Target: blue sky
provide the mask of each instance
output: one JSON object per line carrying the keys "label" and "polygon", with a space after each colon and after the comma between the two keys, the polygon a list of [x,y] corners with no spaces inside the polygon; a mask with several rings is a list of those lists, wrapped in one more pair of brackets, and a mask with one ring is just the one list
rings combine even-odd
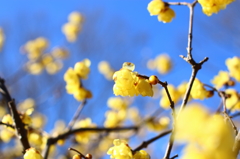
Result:
{"label": "blue sky", "polygon": [[[49,77],[46,73],[40,76],[24,75],[24,77],[15,80],[14,84],[6,83],[10,86],[13,95],[17,102],[29,97],[37,97],[41,94],[45,94],[51,87],[60,84],[64,88],[63,75],[68,67],[73,67],[75,63],[85,58],[89,58],[92,62],[89,80],[85,82],[86,87],[93,90],[93,99],[88,102],[88,106],[83,112],[83,117],[88,117],[90,110],[95,122],[104,120],[104,112],[108,109],[106,106],[106,101],[108,97],[113,96],[112,91],[113,81],[105,81],[103,77],[97,72],[97,65],[100,60],[108,60],[115,70],[120,69],[123,62],[131,62],[135,63],[137,72],[148,75],[155,74],[158,72],[149,71],[146,66],[146,60],[156,57],[159,53],[168,53],[173,60],[173,69],[170,74],[165,76],[159,75],[160,80],[167,81],[172,84],[177,85],[190,77],[191,69],[189,65],[178,56],[186,54],[189,10],[186,6],[172,6],[176,13],[176,17],[172,23],[166,24],[157,21],[157,16],[150,16],[146,8],[149,1],[145,0],[74,0],[70,1],[64,0],[50,0],[32,1],[28,0],[18,1],[14,1],[10,0],[1,2],[0,19],[0,26],[5,30],[6,41],[3,50],[0,54],[0,76],[7,79],[13,76],[22,66],[27,60],[25,56],[19,52],[20,47],[28,41],[36,38],[40,36],[47,38],[50,42],[50,46],[48,51],[55,46],[62,46],[68,49],[71,55],[64,63],[64,67],[60,73],[53,77]],[[210,79],[217,74],[219,69],[227,70],[225,63],[225,59],[239,54],[239,27],[239,20],[236,9],[240,2],[229,6],[218,14],[208,17],[202,13],[200,5],[196,6],[193,37],[193,56],[198,62],[208,55],[209,61],[203,67],[197,76],[204,82],[210,84]],[[39,106],[39,110],[47,115],[52,114],[48,121],[46,128],[48,132],[58,118],[69,121],[76,108],[78,103],[69,95],[65,93],[63,99],[56,99],[51,96]],[[67,16],[73,11],[80,11],[85,17],[85,21],[82,32],[76,42],[71,44],[67,42],[61,31],[62,25],[67,22]],[[159,99],[153,100],[149,98],[137,97],[135,105],[149,113],[155,110],[158,106]],[[217,97],[204,103],[207,105],[216,105],[211,109],[214,110],[218,105],[220,101]],[[156,107],[152,108],[147,107],[147,103],[154,103]],[[51,113],[59,109],[65,112]],[[36,93],[30,89],[34,88],[39,89]],[[163,156],[163,151],[159,155]]]}

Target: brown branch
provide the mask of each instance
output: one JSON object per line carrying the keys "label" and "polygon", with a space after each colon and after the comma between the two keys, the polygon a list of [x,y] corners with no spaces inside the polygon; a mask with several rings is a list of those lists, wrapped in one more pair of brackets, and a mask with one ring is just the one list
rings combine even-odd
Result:
{"label": "brown branch", "polygon": [[[208,59],[207,57],[199,63],[195,62],[192,56],[192,48],[193,30],[193,22],[194,8],[198,1],[196,0],[192,3],[176,3],[176,5],[187,5],[190,11],[189,19],[189,23],[188,40],[187,51],[187,55],[186,57],[182,55],[179,57],[181,57],[192,66],[192,72],[191,76],[189,80],[188,87],[185,93],[178,115],[179,117],[179,115],[186,105],[188,101],[193,84],[194,81],[198,72],[201,68],[203,63],[205,63]],[[165,154],[164,159],[169,159],[170,157],[170,156],[174,141],[174,126],[173,124],[173,128]]]}
{"label": "brown branch", "polygon": [[162,132],[158,135],[157,136],[150,139],[146,141],[142,142],[142,144],[138,146],[138,147],[133,150],[133,154],[134,153],[137,151],[141,150],[143,148],[147,148],[148,146],[148,145],[157,140],[160,138],[161,138],[167,135],[173,131],[171,130],[167,130],[163,132]]}
{"label": "brown branch", "polygon": [[28,141],[27,135],[27,131],[24,127],[24,125],[21,120],[16,108],[15,102],[14,101],[11,97],[5,85],[4,78],[3,80],[0,76],[0,91],[2,95],[3,95],[5,99],[8,104],[9,109],[15,125],[15,129],[17,134],[17,136],[21,142],[23,147],[23,153],[25,153],[26,149],[30,148],[30,145]]}
{"label": "brown branch", "polygon": [[49,137],[46,144],[46,148],[44,152],[44,159],[47,159],[49,154],[49,152],[51,145],[55,144],[58,140],[63,139],[65,139],[72,135],[76,133],[84,132],[88,131],[89,132],[107,132],[118,131],[135,130],[135,131],[139,129],[138,128],[137,126],[132,126],[130,127],[125,127],[109,128],[102,127],[88,128],[83,128],[73,129],[70,131],[68,131],[62,134],[60,134],[56,137]]}
{"label": "brown branch", "polygon": [[217,90],[217,89],[209,85],[205,84],[204,85],[212,89],[217,92],[220,97],[221,97],[223,105],[223,115],[226,120],[228,120],[235,132],[235,135],[239,134],[238,133],[238,132],[237,128],[229,115],[228,116],[226,105],[226,99],[227,97],[225,92]]}
{"label": "brown branch", "polygon": [[11,128],[15,129],[16,128],[12,125],[7,123],[2,123],[4,122],[0,121],[0,125],[4,125]]}
{"label": "brown branch", "polygon": [[75,149],[70,147],[70,148],[67,149],[73,151],[74,151],[78,153],[81,157],[81,158],[86,159],[86,158],[82,153]]}

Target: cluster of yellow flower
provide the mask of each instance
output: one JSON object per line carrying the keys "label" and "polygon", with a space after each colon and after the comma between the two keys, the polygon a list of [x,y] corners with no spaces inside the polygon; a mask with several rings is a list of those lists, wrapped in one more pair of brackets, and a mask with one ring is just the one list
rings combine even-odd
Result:
{"label": "cluster of yellow flower", "polygon": [[114,74],[114,70],[111,68],[110,64],[106,61],[101,61],[98,65],[98,69],[101,74],[103,74],[106,79],[111,80],[112,80],[113,74]]}
{"label": "cluster of yellow flower", "polygon": [[203,12],[207,15],[210,16],[214,13],[218,13],[221,10],[225,9],[227,5],[233,2],[234,1],[236,0],[199,0],[197,1],[201,4]]}
{"label": "cluster of yellow flower", "polygon": [[165,129],[169,126],[170,122],[170,121],[169,117],[163,116],[165,117],[162,117],[157,120],[156,121],[155,117],[152,117],[147,120],[146,121],[146,125],[149,130],[156,131],[158,132]]}
{"label": "cluster of yellow flower", "polygon": [[0,28],[0,51],[1,53],[2,49],[5,39],[5,36],[2,28]]}
{"label": "cluster of yellow flower", "polygon": [[[90,141],[91,137],[95,136],[94,135],[93,136],[94,132],[85,131],[87,132],[80,132],[75,134],[75,138],[78,143],[82,143],[85,144],[89,143],[89,139]],[[77,121],[75,125],[74,124],[74,128],[92,128],[96,127],[96,124],[92,123],[92,122],[90,118],[88,118],[81,120]]]}
{"label": "cluster of yellow flower", "polygon": [[226,159],[224,158],[232,159],[236,158],[233,153],[232,149],[234,142],[234,135],[233,130],[229,123],[226,123],[221,115],[217,114],[213,115],[209,114],[204,108],[204,107],[199,105],[195,105],[191,106],[189,105],[182,111],[176,123],[175,131],[175,135],[176,141],[187,143],[187,145],[185,148],[185,152],[183,156],[184,159],[200,158],[209,159],[217,158]]}
{"label": "cluster of yellow flower", "polygon": [[61,69],[63,65],[61,60],[66,58],[68,56],[68,52],[65,49],[57,47],[53,49],[50,53],[44,53],[48,46],[49,45],[47,39],[43,38],[44,37],[39,37],[34,40],[28,41],[23,47],[23,51],[27,53],[27,56],[29,60],[26,64],[26,70],[30,73],[36,75],[42,73],[43,70],[46,69],[47,73],[51,74],[55,74],[56,73]]}
{"label": "cluster of yellow flower", "polygon": [[68,18],[68,23],[64,24],[62,28],[62,32],[64,33],[66,37],[69,42],[75,42],[79,33],[80,32],[82,28],[82,24],[84,20],[84,19],[81,13],[75,11],[75,12],[70,13],[69,17]]}
{"label": "cluster of yellow flower", "polygon": [[112,159],[150,159],[150,157],[148,153],[146,151],[142,150],[138,151],[134,154],[133,154],[131,149],[125,140],[115,139],[113,142],[114,146],[109,149],[107,153],[108,155],[112,155],[109,157]]}
{"label": "cluster of yellow flower", "polygon": [[156,69],[160,74],[164,74],[168,73],[171,69],[172,67],[172,63],[170,57],[166,54],[162,54],[158,55],[155,59],[150,59],[147,63],[147,67],[152,70]]}
{"label": "cluster of yellow flower", "polygon": [[92,96],[91,92],[88,90],[87,90],[82,86],[81,79],[87,79],[88,75],[90,72],[90,68],[91,63],[89,59],[84,59],[84,60],[75,64],[74,68],[70,68],[66,71],[64,75],[64,79],[66,83],[66,87],[67,93],[72,94],[73,94],[74,98],[79,101],[82,101],[87,98],[91,98]]}
{"label": "cluster of yellow flower", "polygon": [[145,96],[153,96],[152,84],[148,81],[150,80],[144,78],[140,76],[138,76],[138,73],[132,71],[135,69],[135,65],[133,63],[125,62],[120,70],[115,72],[113,76],[113,80],[115,81],[115,84],[113,88],[113,91],[115,95],[128,96],[136,96],[140,95]]}
{"label": "cluster of yellow flower", "polygon": [[[234,86],[235,84],[235,80],[239,82],[240,82],[240,58],[238,57],[232,57],[234,58],[230,58],[226,59],[226,66],[227,66],[229,71],[219,71],[218,75],[214,76],[213,80],[211,81],[217,89],[220,89],[225,86],[225,87]],[[235,110],[239,110],[240,108],[240,97],[239,92],[233,89],[227,89],[223,91],[228,95],[228,98],[226,100],[226,106],[228,109]]]}
{"label": "cluster of yellow flower", "polygon": [[226,64],[228,68],[230,76],[234,78],[239,82],[240,82],[240,57],[238,57],[234,56],[236,57],[226,59]]}
{"label": "cluster of yellow flower", "polygon": [[112,110],[105,111],[107,112],[105,114],[106,118],[104,124],[105,127],[117,127],[121,125],[125,120],[127,116],[127,109],[129,104],[128,101],[125,100],[119,97],[112,97],[110,98],[109,98],[107,103],[108,107],[112,108]]}
{"label": "cluster of yellow flower", "polygon": [[168,4],[164,2],[161,0],[154,0],[149,3],[147,8],[150,13],[151,17],[153,15],[158,15],[158,20],[164,22],[162,23],[167,23],[171,22],[174,17],[175,17],[175,13],[174,10],[171,9]]}
{"label": "cluster of yellow flower", "polygon": [[[1,127],[0,132],[0,137],[3,142],[7,143],[13,138],[15,134],[15,130],[13,128],[6,126],[5,127]],[[20,113],[19,111],[19,114],[20,118],[23,123],[25,126],[25,128],[27,128],[32,124],[32,120],[30,116],[32,114],[33,110],[29,111],[29,109],[26,109]],[[3,116],[2,121],[4,123],[9,124],[13,126],[13,120],[11,115],[9,114],[7,114]]]}
{"label": "cluster of yellow flower", "polygon": [[43,158],[39,152],[34,148],[31,148],[27,149],[24,155],[24,159],[43,159]]}
{"label": "cluster of yellow flower", "polygon": [[192,88],[191,93],[191,97],[194,99],[198,99],[202,100],[207,98],[212,97],[213,93],[213,91],[210,91],[206,90],[205,86],[204,88],[204,85],[199,79],[195,78]]}

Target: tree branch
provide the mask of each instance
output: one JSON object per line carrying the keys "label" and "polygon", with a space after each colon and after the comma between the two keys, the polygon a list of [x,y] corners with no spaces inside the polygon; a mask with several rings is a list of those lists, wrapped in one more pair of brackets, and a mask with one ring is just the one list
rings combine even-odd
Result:
{"label": "tree branch", "polygon": [[75,113],[73,118],[69,123],[67,127],[67,131],[70,131],[74,125],[80,114],[83,108],[86,103],[86,100],[84,100],[78,107],[77,111]]}
{"label": "tree branch", "polygon": [[138,147],[133,150],[133,153],[142,149],[143,148],[147,148],[148,145],[162,137],[166,136],[167,135],[173,131],[171,130],[167,130],[163,132],[162,132],[158,135],[157,136],[150,139],[146,141],[142,142],[142,144],[138,146]]}
{"label": "tree branch", "polygon": [[85,131],[92,132],[107,132],[118,131],[135,130],[135,131],[139,129],[138,128],[137,126],[132,126],[130,127],[125,127],[109,128],[102,127],[90,128],[83,128],[73,129],[62,134],[60,134],[56,137],[49,137],[47,141],[46,148],[44,152],[44,159],[47,159],[49,154],[49,152],[51,145],[55,144],[58,140],[62,139],[66,139],[67,138],[71,135],[76,134],[74,133],[87,132]]}
{"label": "tree branch", "polygon": [[4,78],[3,80],[0,76],[0,91],[2,95],[3,95],[5,99],[8,104],[9,109],[15,125],[15,129],[17,134],[17,136],[21,142],[23,147],[23,153],[25,153],[26,149],[29,149],[30,147],[30,145],[28,141],[27,135],[27,131],[24,127],[24,125],[21,120],[16,108],[15,102],[14,101],[11,97],[5,85]]}

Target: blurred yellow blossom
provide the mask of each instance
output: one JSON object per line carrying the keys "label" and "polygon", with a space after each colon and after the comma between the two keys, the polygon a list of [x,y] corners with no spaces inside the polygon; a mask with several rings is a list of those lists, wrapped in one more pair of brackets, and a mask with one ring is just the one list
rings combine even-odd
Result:
{"label": "blurred yellow blossom", "polygon": [[101,61],[100,63],[99,61],[98,68],[99,72],[104,75],[105,78],[109,80],[113,80],[112,79],[114,72],[115,71],[111,68],[110,64],[106,61]]}
{"label": "blurred yellow blossom", "polygon": [[227,109],[238,110],[240,110],[240,100],[239,95],[237,91],[233,89],[229,89],[225,90],[226,95],[227,93],[228,98],[226,100],[226,105]]}
{"label": "blurred yellow blossom", "polygon": [[[83,132],[76,133],[75,138],[77,142],[82,143],[88,143],[91,137],[93,136],[94,132],[85,131]],[[76,128],[92,128],[96,127],[96,124],[92,123],[92,122],[90,118],[87,118],[82,120],[75,122],[77,123],[73,126]]]}
{"label": "blurred yellow blossom", "polygon": [[81,13],[77,12],[74,12],[70,13],[70,14],[68,18],[69,21],[63,25],[62,30],[62,31],[65,35],[68,41],[71,42],[75,42],[80,31],[81,31],[83,20],[83,15],[82,17]]}
{"label": "blurred yellow blossom", "polygon": [[155,131],[159,131],[167,128],[170,122],[170,119],[167,117],[162,117],[158,119],[160,120],[156,120],[153,116],[151,119],[150,117],[147,121],[146,119],[146,125],[149,130]]}
{"label": "blurred yellow blossom", "polygon": [[23,157],[25,159],[43,159],[43,158],[39,152],[34,148],[30,147],[32,148],[27,149]]}
{"label": "blurred yellow blossom", "polygon": [[235,56],[236,57],[226,59],[226,63],[225,61],[227,68],[228,66],[229,73],[230,71],[230,76],[234,78],[239,82],[240,82],[240,58]]}
{"label": "blurred yellow blossom", "polygon": [[150,155],[144,150],[139,150],[141,151],[138,151],[134,154],[133,159],[150,159]]}
{"label": "blurred yellow blossom", "polygon": [[69,22],[71,22],[77,24],[81,24],[83,22],[84,18],[82,14],[78,12],[75,11],[71,13],[70,14],[68,18]]}
{"label": "blurred yellow blossom", "polygon": [[190,93],[192,98],[194,99],[198,99],[203,100],[203,99],[211,97],[212,93],[211,91],[207,91],[204,86],[204,85],[199,79],[195,78],[192,88],[191,93]]}
{"label": "blurred yellow blossom", "polygon": [[75,64],[74,69],[73,68],[69,68],[65,73],[64,75],[64,79],[66,83],[66,87],[67,93],[72,94],[73,94],[74,98],[79,101],[82,101],[87,98],[91,98],[92,97],[92,93],[88,90],[83,87],[82,88],[81,79],[85,79],[87,78],[90,71],[90,67],[89,69],[90,64],[90,60],[86,59],[84,59],[84,60]]}
{"label": "blurred yellow blossom", "polygon": [[217,13],[221,10],[225,9],[227,5],[233,2],[234,1],[236,0],[198,0],[198,1],[202,7],[203,12],[207,15],[210,16],[214,13],[216,14]]}
{"label": "blurred yellow blossom", "polygon": [[108,107],[109,107],[116,110],[127,109],[128,105],[128,103],[125,99],[118,97],[110,97],[107,102]]}
{"label": "blurred yellow blossom", "polygon": [[79,76],[83,79],[87,79],[88,77],[89,72],[90,74],[90,69],[91,61],[89,59],[85,59],[81,61],[76,63],[74,67],[74,70],[77,74]]}
{"label": "blurred yellow blossom", "polygon": [[[170,95],[171,95],[171,99],[172,99],[174,103],[177,103],[179,100],[181,96],[180,95],[178,91],[173,85],[169,84],[167,87]],[[162,98],[160,100],[160,106],[165,109],[169,109],[170,107],[170,102],[166,92],[165,89],[163,89],[161,90]]]}
{"label": "blurred yellow blossom", "polygon": [[105,118],[104,126],[107,127],[117,127],[126,119],[127,115],[127,114],[126,110],[122,109],[123,110],[116,110],[118,111],[110,110],[105,113],[105,114],[106,120]]}
{"label": "blurred yellow blossom", "polygon": [[53,50],[51,52],[51,53],[54,58],[61,59],[65,59],[69,56],[69,52],[65,49],[58,47],[57,47],[53,48]]}
{"label": "blurred yellow blossom", "polygon": [[147,67],[152,70],[156,69],[160,74],[165,74],[169,72],[171,70],[172,66],[172,62],[170,58],[167,54],[162,54],[158,55],[155,59],[150,59],[147,63]]}
{"label": "blurred yellow blossom", "polygon": [[185,150],[184,158],[210,159],[214,158],[219,159],[223,159],[227,158],[230,159],[234,159],[235,157],[232,149],[234,141],[234,134],[232,129],[230,125],[226,123],[221,115],[211,115],[205,110],[203,106],[197,105],[187,106],[181,113],[176,124],[176,129],[175,133],[176,141],[179,141],[187,143],[187,146]]}
{"label": "blurred yellow blossom", "polygon": [[25,66],[27,71],[32,74],[35,75],[41,74],[44,68],[44,67],[41,63],[29,61]]}
{"label": "blurred yellow blossom", "polygon": [[227,85],[230,80],[230,76],[229,76],[228,72],[224,71],[219,71],[218,75],[214,77],[214,78],[211,82],[214,84],[217,89],[219,89],[224,86]]}

